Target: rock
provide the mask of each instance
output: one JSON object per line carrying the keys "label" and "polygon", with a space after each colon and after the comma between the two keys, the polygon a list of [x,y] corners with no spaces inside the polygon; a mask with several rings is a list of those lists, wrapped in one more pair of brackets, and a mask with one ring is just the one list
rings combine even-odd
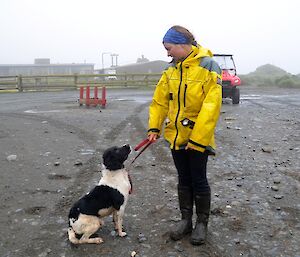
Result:
{"label": "rock", "polygon": [[6,159],[9,161],[16,161],[17,157],[17,155],[9,155],[9,157],[8,155]]}
{"label": "rock", "polygon": [[139,233],[138,238],[139,243],[143,243],[143,242],[147,241],[147,239],[143,233]]}
{"label": "rock", "polygon": [[273,183],[276,184],[280,184],[281,180],[279,177],[277,177],[273,179]]}
{"label": "rock", "polygon": [[43,154],[40,154],[45,157],[49,156],[51,153],[52,152],[47,152]]}
{"label": "rock", "polygon": [[55,162],[54,165],[55,166],[59,166],[61,164],[59,162]]}
{"label": "rock", "polygon": [[277,199],[282,199],[284,197],[281,195],[275,195],[274,198]]}
{"label": "rock", "polygon": [[211,210],[211,212],[212,215],[222,215],[223,214],[223,210],[221,208],[217,207]]}
{"label": "rock", "polygon": [[240,204],[240,202],[236,201],[232,201],[231,204],[231,206],[239,206]]}
{"label": "rock", "polygon": [[76,166],[80,166],[83,165],[82,161],[78,160],[75,160],[77,161],[73,164]]}
{"label": "rock", "polygon": [[179,252],[183,252],[184,250],[180,245],[176,244],[174,247],[174,249],[178,251]]}
{"label": "rock", "polygon": [[272,151],[272,149],[268,147],[263,147],[261,150],[266,153],[271,153]]}
{"label": "rock", "polygon": [[225,117],[226,118],[223,120],[228,121],[236,120],[236,118],[232,117]]}
{"label": "rock", "polygon": [[280,189],[276,186],[271,186],[271,189],[274,191],[278,191]]}
{"label": "rock", "polygon": [[236,243],[234,244],[240,244],[240,239],[236,238],[232,240]]}

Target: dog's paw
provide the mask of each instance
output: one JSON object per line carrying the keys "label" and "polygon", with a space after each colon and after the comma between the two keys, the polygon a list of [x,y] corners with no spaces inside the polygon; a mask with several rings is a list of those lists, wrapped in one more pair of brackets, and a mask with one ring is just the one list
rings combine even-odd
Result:
{"label": "dog's paw", "polygon": [[67,231],[68,231],[69,236],[74,236],[75,238],[75,233],[73,229],[70,227],[69,227]]}
{"label": "dog's paw", "polygon": [[95,238],[95,242],[96,244],[100,244],[103,243],[103,239],[101,238]]}
{"label": "dog's paw", "polygon": [[122,231],[123,232],[120,232],[118,233],[120,237],[124,237],[127,236],[127,233]]}

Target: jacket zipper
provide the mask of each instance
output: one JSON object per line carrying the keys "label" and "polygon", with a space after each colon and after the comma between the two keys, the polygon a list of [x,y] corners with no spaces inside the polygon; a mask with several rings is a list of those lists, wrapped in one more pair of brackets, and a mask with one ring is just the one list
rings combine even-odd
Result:
{"label": "jacket zipper", "polygon": [[184,95],[184,107],[186,107],[186,96],[187,88],[187,84],[185,84]]}
{"label": "jacket zipper", "polygon": [[178,111],[176,115],[175,123],[176,133],[173,144],[173,148],[175,151],[175,147],[176,143],[175,145],[178,135],[178,129],[177,124],[180,111],[180,91],[182,80],[182,62],[180,65],[180,81],[178,91]]}

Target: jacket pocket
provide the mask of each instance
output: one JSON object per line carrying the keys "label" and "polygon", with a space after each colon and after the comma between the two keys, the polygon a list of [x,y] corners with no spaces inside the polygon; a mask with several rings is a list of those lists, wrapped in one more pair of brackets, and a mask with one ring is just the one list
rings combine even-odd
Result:
{"label": "jacket pocket", "polygon": [[196,113],[200,111],[204,98],[203,89],[202,87],[204,83],[202,82],[204,81],[189,81],[189,83],[186,83],[184,89],[184,107],[186,112]]}

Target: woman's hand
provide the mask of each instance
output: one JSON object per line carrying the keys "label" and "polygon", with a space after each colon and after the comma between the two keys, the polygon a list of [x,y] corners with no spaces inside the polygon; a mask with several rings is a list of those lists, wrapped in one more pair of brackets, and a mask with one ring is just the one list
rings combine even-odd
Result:
{"label": "woman's hand", "polygon": [[156,134],[149,134],[148,136],[148,140],[153,143],[154,142],[158,139],[158,135]]}

